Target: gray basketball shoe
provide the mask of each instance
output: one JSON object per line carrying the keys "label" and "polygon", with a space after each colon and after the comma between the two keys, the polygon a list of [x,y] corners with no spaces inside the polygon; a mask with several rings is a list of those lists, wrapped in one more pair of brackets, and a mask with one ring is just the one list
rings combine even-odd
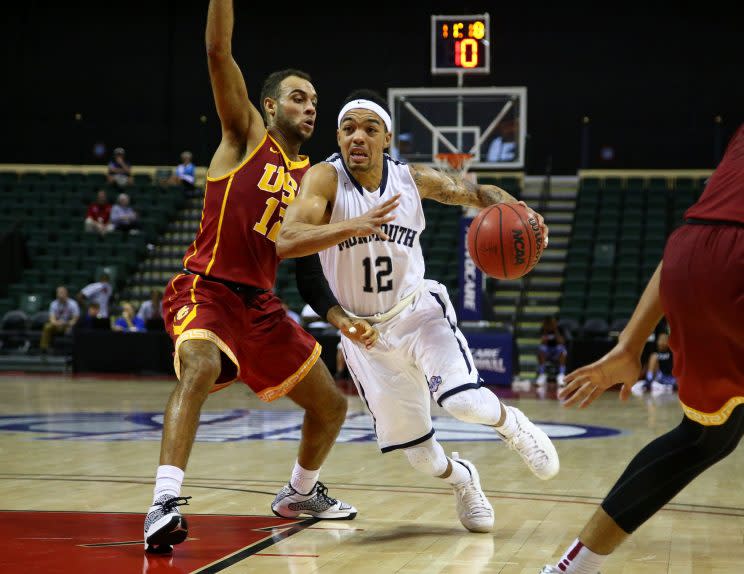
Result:
{"label": "gray basketball shoe", "polygon": [[188,537],[188,526],[186,520],[181,514],[177,506],[186,505],[191,497],[175,497],[167,494],[158,498],[148,510],[144,524],[145,552],[160,554],[168,553],[173,550],[172,546],[182,542]]}
{"label": "gray basketball shoe", "polygon": [[309,494],[302,494],[298,492],[289,484],[283,487],[276,497],[271,506],[273,513],[279,517],[288,518],[294,518],[304,514],[321,519],[338,520],[354,520],[358,509],[348,504],[328,496],[328,489],[321,482],[317,482]]}
{"label": "gray basketball shoe", "polygon": [[[563,574],[560,569],[554,566],[550,565],[545,565],[539,574]],[[602,574],[598,572],[597,574]]]}

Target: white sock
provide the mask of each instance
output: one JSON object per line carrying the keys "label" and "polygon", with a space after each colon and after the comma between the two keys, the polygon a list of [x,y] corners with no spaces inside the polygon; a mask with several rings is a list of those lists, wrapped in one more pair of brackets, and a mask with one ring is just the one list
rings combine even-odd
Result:
{"label": "white sock", "polygon": [[499,433],[508,438],[512,436],[516,431],[518,427],[516,416],[512,410],[512,408],[506,405],[503,405],[506,413],[504,420],[501,426],[493,426]]}
{"label": "white sock", "polygon": [[594,553],[590,550],[577,538],[571,545],[556,566],[562,573],[569,574],[598,574],[601,566],[607,556]]}
{"label": "white sock", "polygon": [[320,469],[314,470],[308,470],[300,466],[299,462],[296,462],[293,469],[290,481],[290,485],[300,494],[308,494],[311,492],[319,478]]}
{"label": "white sock", "polygon": [[153,502],[163,495],[166,494],[176,497],[180,496],[181,488],[184,478],[184,471],[177,467],[169,465],[160,465],[157,470],[154,492]]}
{"label": "white sock", "polygon": [[471,478],[471,474],[468,468],[464,465],[452,459],[448,459],[452,466],[452,471],[450,475],[443,480],[453,485],[461,484],[470,480]]}

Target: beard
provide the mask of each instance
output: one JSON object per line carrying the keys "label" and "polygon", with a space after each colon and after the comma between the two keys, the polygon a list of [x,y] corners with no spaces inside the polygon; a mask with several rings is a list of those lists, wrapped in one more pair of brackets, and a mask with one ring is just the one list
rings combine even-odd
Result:
{"label": "beard", "polygon": [[301,125],[304,120],[300,119],[296,121],[293,121],[282,112],[279,108],[273,125],[288,137],[291,138],[296,139],[303,143],[308,141],[312,136],[314,132],[314,129],[308,132],[302,129]]}

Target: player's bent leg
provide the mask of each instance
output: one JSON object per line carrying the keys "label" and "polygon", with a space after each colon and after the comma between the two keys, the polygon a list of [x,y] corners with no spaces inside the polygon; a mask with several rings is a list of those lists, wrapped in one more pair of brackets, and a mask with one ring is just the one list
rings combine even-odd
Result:
{"label": "player's bent leg", "polygon": [[459,519],[465,528],[473,532],[489,532],[493,529],[494,521],[494,513],[493,508],[481,488],[478,472],[474,464],[469,461],[460,459],[456,453],[451,459],[446,456],[442,447],[435,439],[431,438],[423,443],[403,450],[409,462],[418,472],[444,479],[452,485]]}
{"label": "player's bent leg", "polygon": [[[171,394],[165,412],[161,445],[160,466],[166,465],[185,470],[198,426],[201,408],[220,372],[221,366],[220,352],[217,346],[206,340],[187,340],[179,346],[179,358],[181,366],[180,379]],[[180,513],[178,506],[186,504],[189,497],[182,497],[169,493],[157,494],[157,484],[155,499],[148,510],[144,525],[145,548],[148,553],[167,553],[172,551],[172,546],[182,542],[188,537],[188,528],[186,520]]]}
{"label": "player's bent leg", "polygon": [[653,440],[634,457],[602,503],[604,510],[624,531],[631,533],[664,506],[701,473],[728,456],[738,445],[744,433],[744,405],[737,405],[724,424],[706,426],[684,417],[679,425],[667,433]]}
{"label": "player's bent leg", "polygon": [[288,393],[288,397],[305,411],[298,457],[299,462],[304,468],[317,469],[322,465],[331,449],[345,420],[347,409],[347,399],[336,386],[332,376],[322,360],[318,360],[305,377]]}
{"label": "player's bent leg", "polygon": [[[317,473],[328,454],[337,437],[346,415],[347,400],[337,388],[329,371],[320,359],[311,369],[303,380],[287,395],[305,411],[298,457],[298,464],[301,469]],[[278,494],[272,504],[272,510],[278,517],[293,518],[304,514],[322,519],[352,520],[358,511],[351,505],[331,497],[322,482],[317,481],[308,493],[299,492],[290,481]]]}
{"label": "player's bent leg", "polygon": [[552,442],[545,432],[535,425],[518,408],[503,405],[495,394],[485,388],[481,387],[476,389],[467,389],[440,400],[441,405],[453,416],[463,421],[491,426],[495,428],[509,448],[516,451],[535,475],[544,480],[552,478],[558,473],[560,467],[558,454]]}
{"label": "player's bent leg", "polygon": [[439,401],[441,405],[450,414],[461,421],[492,426],[500,426],[505,416],[504,406],[494,393],[483,387],[474,389],[470,388],[449,396]]}
{"label": "player's bent leg", "polygon": [[164,413],[163,436],[161,443],[160,464],[175,466],[185,470],[198,426],[201,408],[221,371],[220,349],[212,341],[202,340],[186,340],[179,346],[180,378],[171,394]]}

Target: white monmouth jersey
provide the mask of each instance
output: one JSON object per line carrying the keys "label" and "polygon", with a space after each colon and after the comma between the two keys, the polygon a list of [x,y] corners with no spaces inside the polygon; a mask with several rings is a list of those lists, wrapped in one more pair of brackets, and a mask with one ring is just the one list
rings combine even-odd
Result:
{"label": "white monmouth jersey", "polygon": [[331,289],[341,306],[359,316],[370,316],[388,311],[402,299],[414,292],[423,280],[425,268],[419,237],[426,227],[419,193],[407,165],[384,155],[381,185],[377,190],[370,191],[363,188],[349,172],[340,154],[336,153],[325,160],[335,167],[338,177],[336,196],[330,219],[331,223],[358,217],[390,199],[393,195],[400,194],[399,205],[392,213],[396,219],[382,226],[390,240],[381,240],[377,235],[350,238],[333,247],[320,252],[322,267]]}

